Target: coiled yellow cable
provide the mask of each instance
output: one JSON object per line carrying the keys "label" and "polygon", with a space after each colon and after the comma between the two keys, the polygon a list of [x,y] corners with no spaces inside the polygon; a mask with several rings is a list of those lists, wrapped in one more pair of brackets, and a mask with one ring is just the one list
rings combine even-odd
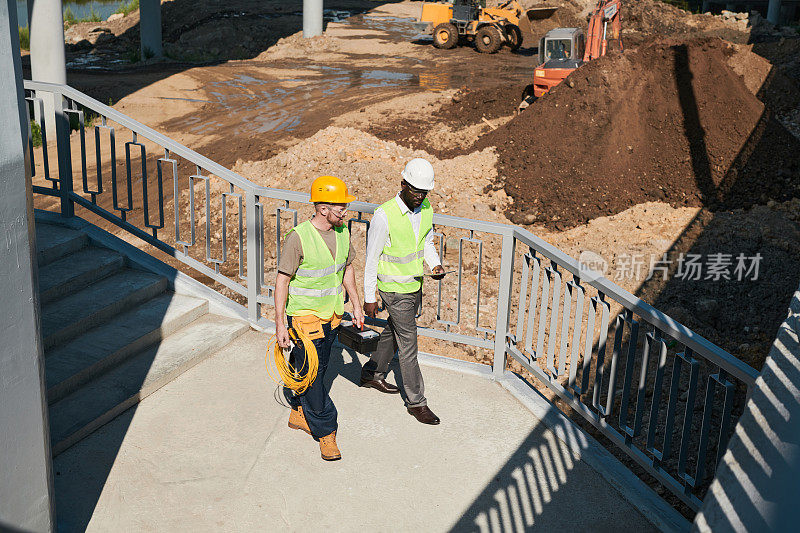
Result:
{"label": "coiled yellow cable", "polygon": [[[282,348],[278,345],[276,336],[272,335],[268,342],[265,357],[265,364],[267,372],[271,379],[276,382],[281,382],[288,388],[299,394],[304,393],[313,383],[317,376],[319,360],[316,348],[312,340],[301,331],[296,331],[290,327],[289,332],[290,337],[295,343],[302,342],[306,353],[306,362],[301,369],[294,369],[288,361]],[[270,368],[268,356],[272,352],[278,376],[274,375]]]}

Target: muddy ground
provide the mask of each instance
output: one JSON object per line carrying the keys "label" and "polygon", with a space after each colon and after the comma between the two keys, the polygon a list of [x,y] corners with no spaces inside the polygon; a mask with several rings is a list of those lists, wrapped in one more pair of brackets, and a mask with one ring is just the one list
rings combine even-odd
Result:
{"label": "muddy ground", "polygon": [[[360,200],[379,203],[396,193],[401,168],[410,157],[430,158],[437,173],[437,188],[429,195],[435,209],[444,214],[522,225],[573,257],[600,257],[608,278],[760,370],[800,274],[800,200],[798,54],[800,40],[755,18],[694,17],[652,0],[637,3],[622,24],[626,50],[583,67],[555,90],[516,117],[517,101],[535,66],[535,45],[547,23],[528,29],[521,50],[485,56],[468,47],[438,51],[411,26],[421,2],[328,1],[324,36],[303,41],[296,3],[236,0],[192,2],[173,0],[163,4],[166,59],[131,62],[130,51],[138,48],[138,14],[109,22],[77,25],[68,32],[69,84],[261,185],[304,191],[320,173],[342,176]],[[756,279],[688,279],[677,274],[681,256],[761,256]],[[165,191],[165,220],[172,220],[176,208],[188,218],[188,175],[195,170],[181,161],[177,208],[169,184]],[[432,291],[421,322],[433,326],[440,310],[446,320],[454,317],[455,284],[446,282],[441,306]],[[492,354],[421,339],[421,349],[486,363]],[[497,279],[499,242],[485,239],[483,280]],[[582,24],[589,2],[575,0],[559,11],[559,24]],[[457,265],[459,239],[469,233],[445,234],[445,264]],[[498,294],[490,289],[477,319],[481,326],[494,327],[490,309]],[[466,287],[474,287],[479,273],[475,253],[464,258]],[[665,256],[669,264],[666,274],[648,277],[651,262]],[[217,253],[223,220],[213,212],[213,250]],[[239,252],[233,223],[226,227],[231,259]],[[145,141],[149,169],[164,152]],[[268,278],[277,252],[270,243],[265,252]],[[211,194],[228,192],[221,180],[212,178]],[[141,225],[144,216],[138,203],[128,219]],[[266,243],[276,242],[276,229],[267,227]],[[94,154],[94,135],[86,136],[88,154]],[[118,144],[130,140],[123,128],[117,130]],[[143,198],[141,182],[134,183],[134,198]],[[44,184],[39,156],[35,183]],[[38,197],[37,207],[53,206],[52,200]],[[98,202],[111,210],[110,199],[102,194]],[[192,257],[204,260],[201,241]],[[356,247],[363,247],[363,232],[356,232]],[[125,171],[124,160],[116,162],[118,175]],[[87,169],[93,176],[95,160],[90,156]],[[224,265],[222,270],[233,275],[236,266]],[[466,292],[466,306],[478,305]],[[266,209],[274,219],[277,202]],[[229,207],[231,221],[240,213]]]}

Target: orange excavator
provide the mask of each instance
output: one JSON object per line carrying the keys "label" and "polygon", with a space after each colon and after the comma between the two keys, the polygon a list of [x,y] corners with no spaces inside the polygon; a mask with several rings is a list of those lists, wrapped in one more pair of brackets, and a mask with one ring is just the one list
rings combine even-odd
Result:
{"label": "orange excavator", "polygon": [[622,51],[620,12],[621,0],[600,0],[590,17],[586,36],[581,28],[558,28],[551,30],[540,40],[538,65],[535,69],[533,83],[525,88],[519,109],[522,110],[562,81],[572,72],[583,64],[606,54],[609,40],[614,40]]}

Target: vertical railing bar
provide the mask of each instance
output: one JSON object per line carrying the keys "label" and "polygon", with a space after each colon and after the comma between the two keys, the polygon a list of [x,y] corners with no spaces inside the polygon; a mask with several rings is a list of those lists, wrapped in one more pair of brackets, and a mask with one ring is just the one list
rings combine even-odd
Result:
{"label": "vertical railing bar", "polygon": [[256,324],[260,318],[260,305],[257,301],[261,291],[260,287],[259,270],[258,264],[259,236],[258,222],[256,210],[256,196],[253,190],[246,190],[246,200],[247,256],[247,297],[248,319],[252,324]]}
{"label": "vertical railing bar", "polygon": [[481,297],[482,275],[482,259],[483,241],[479,242],[477,273],[477,282],[476,305],[476,317],[475,326],[476,330],[480,330],[480,307]]}
{"label": "vertical railing bar", "polygon": [[587,324],[585,344],[583,358],[581,382],[579,394],[583,395],[587,393],[591,366],[594,338],[596,317],[599,303],[599,298],[591,297],[589,301],[590,308],[587,314]]}
{"label": "vertical railing bar", "polygon": [[617,368],[619,356],[621,351],[622,339],[626,321],[623,315],[617,317],[615,324],[615,337],[608,377],[608,388],[605,407],[600,414],[605,417],[612,416],[614,402],[616,394],[616,388]]}
{"label": "vertical railing bar", "polygon": [[547,322],[547,314],[550,292],[550,277],[546,267],[544,270],[544,276],[542,276],[542,291],[540,301],[539,320],[537,336],[537,344],[534,357],[537,358],[543,355],[544,343],[544,339]]}
{"label": "vertical railing bar", "polygon": [[464,238],[462,237],[459,241],[459,258],[458,275],[457,298],[456,307],[457,305],[455,324],[460,324],[461,306],[463,275],[464,262],[463,261],[463,250]]}
{"label": "vertical railing bar", "polygon": [[498,293],[495,333],[495,342],[493,358],[493,373],[495,377],[502,377],[505,372],[507,361],[507,339],[511,301],[510,295],[513,287],[514,262],[516,238],[513,232],[503,234]]}
{"label": "vertical railing bar", "polygon": [[694,480],[694,486],[701,484],[705,473],[705,462],[707,450],[708,440],[710,432],[711,420],[714,408],[714,401],[716,394],[715,375],[709,375],[707,381],[704,409],[697,455],[697,465]]}
{"label": "vertical railing bar", "polygon": [[[244,220],[243,213],[244,207],[242,194],[238,194],[238,248],[239,278],[243,279],[245,272],[244,239]],[[230,187],[230,191],[232,194],[235,190],[234,186],[231,182]]]}
{"label": "vertical railing bar", "polygon": [[561,318],[561,330],[558,357],[558,370],[557,375],[560,376],[564,374],[566,370],[566,362],[568,355],[567,349],[568,347],[569,329],[572,303],[572,291],[568,291],[568,287],[564,287],[563,298],[564,303],[562,307]]}
{"label": "vertical railing bar", "polygon": [[724,401],[721,416],[721,420],[715,468],[718,467],[727,448],[727,443],[729,436],[731,420],[731,415],[735,392],[735,386],[727,378],[727,373],[721,368],[719,374],[720,383],[724,386]]}
{"label": "vertical railing bar", "polygon": [[598,348],[595,372],[595,378],[592,401],[592,405],[599,413],[603,412],[600,403],[600,397],[604,373],[608,331],[608,324],[610,312],[609,305],[603,298],[603,293],[599,293],[597,301],[602,305],[601,310],[601,314],[600,335],[598,343]]}
{"label": "vertical railing bar", "polygon": [[692,355],[691,350],[687,348],[686,353],[690,368],[690,375],[688,392],[688,396],[686,401],[685,414],[683,422],[683,428],[679,453],[678,470],[678,474],[686,480],[691,487],[693,483],[686,474],[686,464],[689,451],[695,400],[699,370],[699,363]]}
{"label": "vertical railing bar", "polygon": [[72,217],[74,214],[74,204],[70,196],[73,192],[73,182],[71,152],[70,125],[67,111],[68,99],[63,96],[61,92],[53,91],[52,95],[54,102],[54,119],[56,127],[58,164],[59,168],[59,188],[61,199],[61,214],[65,217]]}
{"label": "vertical railing bar", "polygon": [[[631,318],[629,322],[630,332],[630,337],[628,343],[628,349],[625,372],[623,383],[619,422],[621,428],[627,428],[628,411],[630,396],[630,390],[634,373],[638,340],[639,322]],[[647,355],[643,355],[644,360]]]}
{"label": "vertical railing bar", "polygon": [[581,390],[576,390],[576,384],[577,372],[580,361],[580,339],[582,331],[584,299],[585,296],[583,287],[580,284],[580,279],[576,277],[578,284],[572,284],[572,290],[576,291],[576,298],[575,317],[573,321],[573,336],[571,344],[569,386],[572,390],[580,394]]}
{"label": "vertical railing bar", "polygon": [[654,466],[659,467],[662,456],[660,452],[655,449],[655,440],[659,416],[659,408],[662,394],[663,380],[666,365],[667,349],[666,343],[661,337],[661,332],[656,328],[653,333],[653,339],[659,343],[659,352],[651,406],[646,445],[646,450],[650,452],[654,458]]}
{"label": "vertical railing bar", "polygon": [[[268,284],[265,278],[265,252],[264,248],[265,244],[265,238],[264,234],[265,230],[264,217],[265,208],[261,201],[260,197],[256,197],[255,207],[256,211],[256,222],[258,225],[259,236],[258,236],[260,245],[257,250],[257,258],[258,278],[261,284],[266,286]],[[247,230],[248,234],[251,230]],[[276,271],[277,269],[277,262],[276,264]]]}
{"label": "vertical railing bar", "polygon": [[530,302],[528,308],[528,319],[526,328],[525,349],[534,359],[539,355],[534,353],[533,346],[533,339],[535,322],[535,318],[537,307],[537,301],[539,297],[539,281],[541,269],[541,260],[536,256],[535,252],[531,249],[531,253],[534,264],[532,273]]}
{"label": "vertical railing bar", "polygon": [[515,336],[518,339],[522,338],[523,330],[523,325],[525,318],[525,314],[527,299],[528,286],[530,255],[526,253],[523,258],[520,293],[519,294],[519,301],[517,315],[517,320]]}
{"label": "vertical railing bar", "polygon": [[656,340],[652,333],[648,332],[645,338],[645,349],[643,353],[642,362],[640,372],[636,408],[634,415],[633,438],[637,437],[641,431],[643,416],[646,409],[646,386],[652,348],[653,344]]}
{"label": "vertical railing bar", "polygon": [[210,198],[211,194],[210,185],[210,176],[207,176],[205,180],[205,207],[206,215],[205,228],[206,260],[210,262],[212,261],[211,250],[211,208],[210,210],[211,203]]}
{"label": "vertical railing bar", "polygon": [[550,324],[548,330],[547,361],[547,368],[553,375],[558,375],[554,362],[556,337],[559,335],[557,329],[559,316],[561,297],[561,275],[554,263],[551,264],[547,271],[548,276],[552,276],[551,283],[551,303]]}
{"label": "vertical railing bar", "polygon": [[665,420],[665,432],[660,461],[665,461],[670,455],[674,422],[677,406],[678,394],[680,377],[683,359],[681,354],[676,354],[673,364],[670,389],[666,419]]}

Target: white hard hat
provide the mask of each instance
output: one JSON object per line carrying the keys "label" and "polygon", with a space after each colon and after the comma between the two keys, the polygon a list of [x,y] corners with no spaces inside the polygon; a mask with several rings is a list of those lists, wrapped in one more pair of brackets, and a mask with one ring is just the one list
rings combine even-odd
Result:
{"label": "white hard hat", "polygon": [[421,158],[414,158],[407,163],[401,174],[402,178],[409,184],[417,189],[430,190],[434,189],[434,169],[430,162]]}

